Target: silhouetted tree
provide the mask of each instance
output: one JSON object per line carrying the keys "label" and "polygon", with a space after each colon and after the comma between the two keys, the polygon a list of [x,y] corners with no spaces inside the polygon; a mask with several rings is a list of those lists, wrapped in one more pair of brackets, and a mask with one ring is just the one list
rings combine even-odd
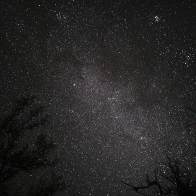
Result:
{"label": "silhouetted tree", "polygon": [[[27,185],[16,182],[17,177],[22,176],[26,174],[32,175],[38,170],[43,171],[44,168],[52,167],[56,164],[56,159],[50,156],[55,147],[54,143],[51,141],[42,133],[37,136],[36,142],[32,142],[28,136],[32,130],[36,130],[36,128],[43,127],[48,124],[48,115],[44,111],[44,107],[39,104],[36,105],[36,96],[28,96],[17,101],[10,114],[9,114],[0,120],[0,195],[10,196],[11,195],[16,195],[47,196],[52,195],[66,187],[66,186],[61,176],[58,176],[52,173],[51,178],[47,181],[43,182],[42,177],[30,186],[27,182]],[[28,187],[29,191],[24,189],[24,187]],[[24,193],[28,191],[28,194]]]}
{"label": "silhouetted tree", "polygon": [[[194,116],[196,118],[196,111],[191,108],[187,108]],[[193,122],[192,122],[187,125],[186,126],[186,127],[190,127],[191,126],[196,125],[196,121],[195,121]],[[195,119],[195,120],[196,120],[196,119]]]}
{"label": "silhouetted tree", "polygon": [[123,181],[122,182],[126,185],[133,191],[140,194],[147,195],[158,195],[163,196],[170,195],[175,196],[173,195],[184,196],[194,196],[195,194],[192,179],[191,171],[185,167],[178,160],[170,161],[172,160],[168,157],[167,156],[167,161],[162,163],[162,166],[164,166],[164,169],[155,169],[152,176],[151,174],[151,176],[147,173],[144,181],[145,182],[140,185],[132,185],[131,183]]}
{"label": "silhouetted tree", "polygon": [[[157,168],[154,170],[152,175],[151,175],[147,173],[143,182],[141,185],[135,185],[131,183],[121,180],[121,182],[128,186],[130,190],[131,190],[136,193],[144,195],[157,195],[164,196],[168,195],[173,196],[196,196],[196,169],[195,160],[191,168],[184,166],[183,167],[182,161],[177,159],[173,160],[168,156],[166,156],[166,161],[161,163],[162,167],[161,168]],[[190,108],[186,108],[192,113],[196,118],[196,111]],[[196,124],[195,120],[194,122],[188,124],[186,127],[188,127],[196,125]]]}

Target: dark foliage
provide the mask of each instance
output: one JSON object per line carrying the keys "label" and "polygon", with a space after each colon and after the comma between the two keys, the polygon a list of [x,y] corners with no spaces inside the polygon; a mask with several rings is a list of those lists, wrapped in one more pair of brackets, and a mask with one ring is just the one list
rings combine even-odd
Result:
{"label": "dark foliage", "polygon": [[[145,179],[141,185],[134,185],[128,182],[122,180],[121,182],[130,188],[130,190],[136,193],[144,195],[150,195],[171,196],[196,196],[196,170],[195,165],[193,162],[193,167],[191,169],[184,166],[180,160],[173,160],[168,156],[166,156],[166,161],[161,164],[166,169],[155,169],[152,175],[146,174]],[[196,116],[196,111],[190,108],[187,109],[195,116]],[[196,125],[196,122],[191,122],[193,123],[189,123],[186,127],[188,127]]]}
{"label": "dark foliage", "polygon": [[165,169],[161,170],[162,169],[158,169],[154,170],[154,174],[150,177],[149,173],[148,175],[147,173],[143,184],[141,185],[133,185],[124,181],[122,181],[125,185],[129,186],[130,189],[135,192],[144,195],[157,195],[164,196],[168,195],[175,196],[173,195],[181,196],[185,196],[187,195],[192,196],[196,195],[195,193],[195,189],[194,184],[192,180],[192,176],[190,170],[185,167],[182,166],[179,161],[173,161],[168,157],[167,156],[167,161],[161,164],[163,165]]}
{"label": "dark foliage", "polygon": [[[196,111],[191,108],[187,108],[194,116],[195,118],[196,116]],[[195,120],[194,122],[190,123],[187,125],[185,126],[188,127],[196,125],[196,124]]]}
{"label": "dark foliage", "polygon": [[[44,110],[43,106],[39,106],[39,104],[36,104],[36,96],[28,96],[17,101],[11,113],[0,120],[0,195],[10,196],[11,195],[26,195],[26,194],[23,188],[26,187],[24,184],[16,183],[15,179],[26,174],[32,175],[38,170],[42,170],[46,168],[55,166],[56,160],[50,156],[49,156],[55,147],[54,143],[47,138],[43,133],[38,135],[34,144],[26,139],[26,142],[21,142],[21,141],[29,131],[31,132],[37,128],[46,126],[48,122],[48,117]],[[27,195],[45,196],[54,195],[57,191],[61,190],[66,187],[66,186],[61,176],[58,176],[53,173],[52,172],[51,177],[48,181],[43,182],[42,177],[36,182],[32,185],[27,185],[31,188]]]}

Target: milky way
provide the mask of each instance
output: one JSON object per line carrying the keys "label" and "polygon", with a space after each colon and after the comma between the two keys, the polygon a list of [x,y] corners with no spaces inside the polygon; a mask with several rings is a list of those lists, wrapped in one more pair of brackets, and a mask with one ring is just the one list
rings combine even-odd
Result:
{"label": "milky way", "polygon": [[1,52],[1,70],[0,75],[1,109],[6,112],[15,98],[27,94],[36,94],[45,105],[51,116],[51,124],[48,129],[48,133],[52,136],[59,147],[58,153],[61,160],[57,168],[72,185],[67,191],[67,195],[130,195],[119,180],[124,179],[138,180],[145,172],[150,171],[164,158],[165,154],[169,154],[173,157],[182,157],[189,161],[192,154],[192,145],[194,141],[192,128],[185,129],[185,125],[193,120],[193,115],[186,108],[196,108],[195,95],[196,75],[195,62],[195,5],[189,1],[151,1],[147,2],[141,1],[93,1],[89,2],[76,0],[68,1],[35,2],[27,1],[18,3],[11,1],[2,1],[1,34],[2,41]]}

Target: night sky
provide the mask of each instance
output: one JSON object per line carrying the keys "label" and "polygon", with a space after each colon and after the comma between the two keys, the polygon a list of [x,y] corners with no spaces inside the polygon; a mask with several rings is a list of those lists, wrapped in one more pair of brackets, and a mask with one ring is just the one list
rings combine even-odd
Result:
{"label": "night sky", "polygon": [[156,167],[158,162],[164,159],[165,154],[175,158],[179,158],[187,165],[195,155],[193,147],[194,143],[194,127],[185,128],[186,125],[194,121],[194,116],[187,108],[196,109],[196,45],[196,1],[184,0],[147,1],[141,0],[93,0],[89,1],[81,0],[36,1],[24,0],[0,0],[0,6],[1,11],[0,24],[1,47],[0,56],[0,106],[2,114],[8,112],[15,99],[24,95],[35,94],[45,106],[50,115],[51,123],[45,130],[58,145],[58,153],[61,160],[56,169],[73,185],[65,192],[71,196],[79,195],[112,196],[125,196],[130,194],[120,180],[136,182],[147,172],[151,171]]}

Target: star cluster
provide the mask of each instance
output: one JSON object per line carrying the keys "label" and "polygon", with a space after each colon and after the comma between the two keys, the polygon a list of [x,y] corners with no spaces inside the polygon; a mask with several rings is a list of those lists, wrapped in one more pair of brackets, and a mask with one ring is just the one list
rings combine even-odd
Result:
{"label": "star cluster", "polygon": [[162,160],[165,154],[191,161],[189,157],[193,156],[193,128],[185,129],[185,125],[191,122],[192,117],[185,108],[189,107],[196,108],[195,97],[196,75],[195,60],[195,13],[196,6],[190,1],[130,1],[126,0],[114,1],[107,1],[100,0],[87,2],[78,0],[56,1],[16,1],[2,0],[0,6],[2,11],[1,24],[1,61],[0,84],[1,100],[0,104],[2,111],[6,112],[16,97],[28,94],[37,94],[42,102],[47,106],[48,111],[51,115],[51,123],[48,132],[59,146],[59,156],[61,160],[57,168],[72,185],[67,191],[67,195],[129,195],[119,180],[126,179],[138,180],[145,172],[150,171],[155,167],[158,161]]}

